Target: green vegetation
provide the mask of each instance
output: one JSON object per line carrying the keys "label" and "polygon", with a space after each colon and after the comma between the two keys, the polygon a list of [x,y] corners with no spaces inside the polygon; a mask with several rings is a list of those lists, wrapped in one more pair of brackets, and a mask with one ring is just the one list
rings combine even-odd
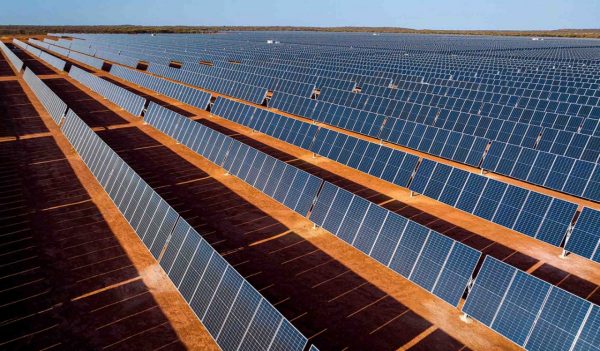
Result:
{"label": "green vegetation", "polygon": [[292,31],[313,31],[336,32],[363,32],[396,33],[441,34],[484,35],[515,36],[532,36],[586,38],[600,38],[600,29],[569,29],[534,31],[503,31],[481,30],[419,30],[406,28],[386,27],[298,27],[286,26],[268,27],[246,26],[217,27],[213,26],[139,26],[129,25],[107,26],[103,25],[93,26],[45,26],[23,25],[0,25],[0,35],[24,35],[45,34],[49,32],[101,33],[125,33],[129,34],[142,33],[213,33],[221,31],[269,31],[273,30]]}

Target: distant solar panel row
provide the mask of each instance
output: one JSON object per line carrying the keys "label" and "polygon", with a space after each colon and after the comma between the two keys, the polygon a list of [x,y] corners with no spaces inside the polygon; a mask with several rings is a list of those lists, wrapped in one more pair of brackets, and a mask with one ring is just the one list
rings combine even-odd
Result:
{"label": "distant solar panel row", "polygon": [[[475,166],[479,165],[489,140],[466,134],[446,130],[400,119],[387,118],[383,115],[325,102],[325,103],[278,93],[274,93],[269,105],[284,111],[304,116],[325,123],[380,139],[445,158]],[[291,104],[297,108],[289,108]]]}
{"label": "distant solar panel row", "polygon": [[407,187],[418,162],[418,157],[374,143],[323,128],[320,129],[314,125],[245,104],[219,97],[213,106],[211,113],[233,121],[313,152],[392,183]]}
{"label": "distant solar panel row", "polygon": [[111,74],[140,86],[153,90],[164,95],[201,109],[206,109],[208,106],[211,98],[211,94],[177,83],[169,81],[120,66],[113,65],[110,70]]}
{"label": "distant solar panel row", "polygon": [[228,99],[222,97],[218,97],[212,107],[211,113],[217,115],[248,127],[305,149],[309,149],[312,144],[318,129],[316,125],[307,123],[280,115],[263,109],[259,109],[253,106]]}
{"label": "distant solar panel row", "polygon": [[43,42],[32,38],[31,37],[28,41],[28,42],[38,46],[43,47],[48,50],[53,52],[64,56],[68,56],[69,52],[69,50],[68,49],[53,45],[53,41],[46,39],[45,38]]}
{"label": "distant solar panel row", "polygon": [[60,42],[55,41],[47,39],[44,39],[44,43],[34,39],[29,39],[29,42],[44,47],[48,50],[53,52],[73,59],[78,61],[82,63],[93,67],[97,69],[101,69],[104,64],[104,60],[99,59],[94,57],[82,54],[78,52],[69,50],[67,44],[65,47],[59,46]]}
{"label": "distant solar panel row", "polygon": [[409,188],[413,191],[424,195],[464,211],[514,230],[542,241],[555,245],[560,246],[577,210],[577,205],[573,203],[515,186],[450,166],[425,159],[419,167]]}
{"label": "distant solar panel row", "polygon": [[75,60],[87,65],[93,67],[97,69],[102,69],[102,68],[104,64],[104,60],[103,60],[93,57],[86,55],[73,51],[69,51],[68,57]]}
{"label": "distant solar panel row", "polygon": [[23,78],[28,85],[54,121],[58,125],[60,125],[62,119],[65,115],[67,111],[67,105],[49,88],[29,69],[27,67],[24,71]]}
{"label": "distant solar panel row", "polygon": [[527,350],[536,351],[565,350],[584,350],[589,351],[600,350],[600,307],[517,269],[492,257],[487,256],[463,307],[464,312]]}
{"label": "distant solar panel row", "polygon": [[74,66],[70,68],[69,76],[122,108],[135,116],[141,116],[142,111],[146,103],[146,99],[127,90],[81,69]]}
{"label": "distant solar panel row", "polygon": [[[144,244],[165,270],[179,291],[223,350],[254,349],[302,351],[308,340],[242,277],[170,206],[94,132],[70,109],[61,130]],[[166,249],[162,259],[160,255],[166,245]]]}
{"label": "distant solar panel row", "polygon": [[149,72],[175,80],[180,81],[195,86],[248,101],[258,104],[262,103],[266,97],[267,89],[225,79],[209,76],[194,72],[181,69],[177,69],[166,66],[155,65],[151,65],[148,70]]}
{"label": "distant solar panel row", "polygon": [[[559,102],[538,98],[522,98],[516,95],[504,95],[489,93],[480,93],[476,95],[472,90],[465,89],[464,93],[469,97],[454,97],[447,94],[461,94],[456,87],[448,92],[436,90],[432,92],[413,90],[415,87],[408,86],[403,88],[394,89],[398,96],[394,100],[386,97],[336,90],[325,90],[319,100],[331,102],[342,105],[355,107],[396,117],[405,118],[412,120],[426,120],[430,115],[441,114],[458,114],[479,115],[490,118],[563,129],[576,130],[585,120],[596,121],[600,118],[600,108],[576,102]],[[437,88],[430,85],[418,85],[416,90],[423,86]]]}
{"label": "distant solar panel row", "polygon": [[131,67],[136,68],[140,61],[136,58],[134,58],[117,53],[105,50],[98,50],[94,52],[94,56],[101,59],[116,62],[123,65]]}
{"label": "distant solar panel row", "polygon": [[18,72],[20,72],[23,68],[23,63],[6,45],[2,42],[0,42],[0,49],[6,56],[12,64],[17,71]]}
{"label": "distant solar panel row", "polygon": [[315,76],[310,76],[282,71],[278,73],[269,70],[243,65],[232,65],[230,62],[225,65],[221,62],[211,62],[212,65],[199,64],[197,60],[210,62],[210,59],[203,60],[202,56],[193,58],[175,54],[170,54],[168,58],[158,55],[153,55],[146,52],[136,51],[128,47],[120,51],[121,55],[125,55],[149,62],[152,70],[158,72],[165,72],[165,70],[172,60],[182,63],[181,69],[186,71],[198,73],[207,76],[215,78],[224,79],[267,89],[268,90],[288,93],[306,97],[311,97],[315,87],[325,87],[325,84],[339,88],[350,90],[354,89],[356,83],[348,80],[342,80],[331,77]]}
{"label": "distant solar panel row", "polygon": [[317,196],[323,180],[273,158],[259,151],[156,104],[151,104],[145,117],[145,121],[256,188],[302,215],[306,215],[316,198],[316,204],[310,215],[312,221],[414,282],[453,305],[457,306],[480,256],[479,252],[344,190],[327,182]]}

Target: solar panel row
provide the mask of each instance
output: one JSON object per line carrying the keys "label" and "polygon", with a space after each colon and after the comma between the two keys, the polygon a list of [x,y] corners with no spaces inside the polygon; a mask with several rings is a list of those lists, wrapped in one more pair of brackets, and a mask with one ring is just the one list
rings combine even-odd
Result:
{"label": "solar panel row", "polygon": [[211,109],[211,113],[233,121],[248,127],[305,149],[309,149],[312,144],[317,132],[318,127],[315,125],[296,120],[262,109],[221,97],[217,97]]}
{"label": "solar panel row", "polygon": [[248,127],[326,157],[379,178],[404,187],[407,187],[418,162],[418,157],[403,152],[327,129],[319,128],[314,125],[235,101],[220,97],[218,97],[210,112]]}
{"label": "solar panel row", "polygon": [[29,69],[25,67],[23,78],[28,85],[54,121],[58,125],[60,125],[62,119],[65,115],[67,111],[67,105],[49,88]]}
{"label": "solar panel row", "polygon": [[141,116],[142,111],[146,103],[146,99],[140,96],[114,84],[74,66],[69,70],[69,76],[102,96],[135,116]]}
{"label": "solar panel row", "polygon": [[148,70],[149,72],[198,87],[252,102],[258,104],[262,104],[267,94],[267,88],[259,87],[226,79],[209,76],[194,72],[181,69],[172,68],[167,66],[151,65]]}
{"label": "solar panel row", "polygon": [[2,42],[0,42],[0,49],[9,60],[17,71],[18,72],[20,72],[23,68],[23,63],[6,45]]}
{"label": "solar panel row", "polygon": [[315,198],[321,184],[320,179],[235,140],[225,135],[182,116],[157,104],[150,103],[144,121],[153,126],[226,170],[281,203],[304,216],[307,214]]}
{"label": "solar panel row", "polygon": [[48,50],[64,56],[68,56],[69,52],[69,50],[68,49],[52,45],[52,41],[48,39],[44,39],[44,41],[41,41],[31,38],[27,42],[41,47],[42,47]]}
{"label": "solar panel row", "polygon": [[481,254],[480,252],[366,200],[326,181],[310,216],[310,220],[364,253],[452,305],[457,306],[472,275]]}
{"label": "solar panel row", "polygon": [[502,174],[534,184],[580,197],[600,202],[600,167],[598,163],[585,161],[569,157],[498,142],[493,142],[490,147],[481,166],[482,170],[489,170],[498,174]]}
{"label": "solar panel row", "polygon": [[568,350],[600,350],[600,307],[515,268],[492,257],[487,256],[462,309],[467,314],[524,348],[531,351]]}
{"label": "solar panel row", "polygon": [[424,195],[459,209],[529,236],[556,246],[560,246],[575,215],[578,206],[573,203],[505,183],[457,168],[433,161],[425,159],[420,165],[409,188],[410,190]]}
{"label": "solar panel row", "polygon": [[180,217],[167,248],[160,262],[161,266],[209,332],[223,350],[249,350],[253,349],[270,350],[303,350],[308,340],[265,299],[216,251],[203,239],[201,235],[184,220]]}
{"label": "solar panel row", "polygon": [[34,39],[29,39],[28,42],[32,43],[39,46],[44,47],[48,50],[55,53],[62,55],[66,57],[72,58],[80,62],[88,65],[93,67],[97,69],[101,69],[104,65],[104,61],[97,58],[82,54],[68,49],[69,45],[64,45],[67,47],[58,46],[58,42],[48,39],[44,39],[44,43]]}
{"label": "solar panel row", "polygon": [[169,81],[120,66],[113,65],[110,70],[111,74],[140,86],[150,89],[164,95],[202,109],[206,109],[210,102],[211,94],[177,83]]}
{"label": "solar panel row", "polygon": [[47,63],[54,67],[60,71],[64,71],[66,62],[37,48],[22,42],[15,38],[13,40],[14,44],[27,51],[31,54],[41,59]]}

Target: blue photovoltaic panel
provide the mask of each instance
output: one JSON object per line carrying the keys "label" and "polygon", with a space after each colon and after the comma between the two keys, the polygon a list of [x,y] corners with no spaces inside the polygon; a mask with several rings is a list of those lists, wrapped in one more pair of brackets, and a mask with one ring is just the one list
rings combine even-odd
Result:
{"label": "blue photovoltaic panel", "polygon": [[458,304],[470,279],[481,253],[412,221],[381,207],[332,184],[325,182],[310,217],[312,221],[366,254],[454,306]]}
{"label": "blue photovoltaic panel", "polygon": [[594,304],[586,319],[585,323],[581,329],[581,332],[573,350],[582,351],[596,351],[600,350],[600,306]]}
{"label": "blue photovoltaic panel", "polygon": [[584,207],[576,223],[566,244],[565,249],[578,255],[595,261],[600,263],[600,211],[586,207]]}
{"label": "blue photovoltaic panel", "polygon": [[583,345],[597,337],[597,335],[584,334],[583,331],[589,330],[590,322],[595,323],[590,317],[596,306],[589,302],[515,268],[492,257],[487,256],[462,309],[465,313],[506,337],[527,350],[543,351],[548,350],[573,350],[578,345]]}
{"label": "blue photovoltaic panel", "polygon": [[425,159],[420,165],[409,187],[410,190],[432,198],[464,211],[514,230],[537,239],[557,246],[561,245],[567,230],[577,210],[576,204],[546,195],[527,190],[476,174],[433,161]]}

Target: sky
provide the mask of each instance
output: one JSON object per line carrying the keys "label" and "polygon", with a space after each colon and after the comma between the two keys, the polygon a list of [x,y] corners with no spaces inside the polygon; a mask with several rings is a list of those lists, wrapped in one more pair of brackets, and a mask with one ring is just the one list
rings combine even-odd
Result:
{"label": "sky", "polygon": [[187,0],[15,0],[4,1],[0,9],[0,24],[72,25],[123,24],[146,25],[237,25],[260,26],[285,25],[294,26],[382,26],[422,29],[481,29],[500,30],[507,29],[522,30],[576,28],[600,28],[600,0],[375,0],[268,0],[213,0],[209,1]]}

